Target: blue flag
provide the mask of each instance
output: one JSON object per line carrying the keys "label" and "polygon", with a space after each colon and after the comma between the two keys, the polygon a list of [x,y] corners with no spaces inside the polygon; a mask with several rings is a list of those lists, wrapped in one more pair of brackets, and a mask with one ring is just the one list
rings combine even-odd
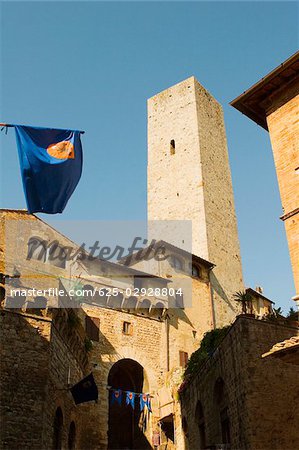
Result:
{"label": "blue flag", "polygon": [[140,394],[140,408],[141,412],[143,410],[146,405],[147,407],[147,395],[145,394]]}
{"label": "blue flag", "polygon": [[146,406],[148,410],[150,412],[152,412],[151,407],[151,399],[149,394],[140,394],[140,408],[141,412]]}
{"label": "blue flag", "polygon": [[43,128],[22,126],[16,125],[15,127],[22,179],[28,210],[29,213],[40,212],[51,214],[61,213],[64,209],[68,201],[76,187],[81,176],[82,168],[82,149],[80,137],[81,132],[72,130],[49,129]]}
{"label": "blue flag", "polygon": [[133,392],[126,392],[126,404],[128,405],[130,404],[134,410],[135,403],[134,405],[135,397],[135,393]]}
{"label": "blue flag", "polygon": [[120,406],[122,399],[122,391],[120,390],[112,390],[111,400],[111,404],[114,404],[112,403],[117,402]]}

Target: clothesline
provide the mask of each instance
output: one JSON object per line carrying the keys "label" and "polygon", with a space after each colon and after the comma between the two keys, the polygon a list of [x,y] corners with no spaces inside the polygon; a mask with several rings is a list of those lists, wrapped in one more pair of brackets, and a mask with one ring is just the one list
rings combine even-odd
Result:
{"label": "clothesline", "polygon": [[149,393],[138,393],[131,391],[121,389],[117,388],[113,388],[112,386],[107,385],[106,389],[109,390],[120,391],[126,393],[131,393],[137,396],[140,395],[147,395],[151,397],[152,398],[154,398],[154,396]]}

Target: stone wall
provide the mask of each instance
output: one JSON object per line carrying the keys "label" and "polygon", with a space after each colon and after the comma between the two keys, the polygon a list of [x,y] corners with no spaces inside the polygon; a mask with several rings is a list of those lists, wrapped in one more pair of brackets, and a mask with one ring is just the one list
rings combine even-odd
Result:
{"label": "stone wall", "polygon": [[27,317],[14,312],[0,311],[0,318],[1,322],[0,329],[0,349],[1,353],[0,372],[1,386],[0,390],[1,424],[1,448],[13,450],[18,449],[39,450],[41,446],[47,394],[47,387],[46,382],[49,372],[49,354],[51,327],[50,319]]}
{"label": "stone wall", "polygon": [[283,213],[294,277],[297,296],[299,294],[299,242],[298,238],[299,234],[299,154],[298,150],[299,146],[298,129],[299,103],[299,95],[297,95],[277,107],[272,106],[273,111],[267,117],[267,122],[269,130],[277,175],[282,203]]}
{"label": "stone wall", "polygon": [[[299,367],[269,358],[262,359],[261,355],[277,342],[294,335],[296,329],[269,322],[248,318],[238,317],[219,347],[189,383],[181,395],[182,414],[186,421],[185,438],[189,450],[198,450],[204,447],[200,437],[200,425],[204,424],[206,439],[205,445],[209,446],[223,443],[223,438],[221,430],[221,411],[227,414],[229,420],[231,449],[270,450],[295,450],[299,445],[298,427],[299,413],[296,400],[299,395],[298,377],[299,373]],[[222,398],[219,398],[219,381],[223,380],[223,387]],[[199,414],[199,401],[202,406],[203,414]]]}
{"label": "stone wall", "polygon": [[10,450],[52,448],[53,436],[53,425],[56,408],[61,407],[63,414],[63,434],[62,441],[65,448],[67,444],[68,431],[71,420],[75,422],[78,436],[80,431],[80,416],[79,409],[75,405],[68,389],[68,382],[72,385],[82,379],[86,369],[87,360],[83,342],[78,345],[80,341],[77,331],[71,329],[67,329],[68,325],[62,326],[62,320],[57,327],[51,317],[39,317],[33,314],[20,313],[13,310],[2,309],[0,314],[1,324],[1,363],[0,370],[1,388],[0,392],[1,416],[1,448]]}
{"label": "stone wall", "polygon": [[[166,368],[166,339],[164,323],[159,320],[106,308],[93,307],[89,305],[82,305],[84,314],[99,319],[99,342],[94,341],[89,357],[90,367],[93,371],[99,391],[99,403],[95,405],[82,405],[82,409],[85,419],[85,434],[81,440],[81,448],[85,448],[89,444],[92,449],[105,449],[107,445],[108,419],[109,404],[108,399],[108,379],[109,373],[114,364],[120,360],[129,359],[138,362],[144,369],[144,391],[153,395],[152,403],[153,415],[146,433],[147,438],[151,442],[152,423],[156,422],[158,414],[156,393],[159,387],[163,386],[164,375]],[[132,333],[128,335],[123,332],[123,322],[129,322],[132,327]],[[81,315],[83,321],[85,317]],[[97,427],[93,427],[96,422]]]}

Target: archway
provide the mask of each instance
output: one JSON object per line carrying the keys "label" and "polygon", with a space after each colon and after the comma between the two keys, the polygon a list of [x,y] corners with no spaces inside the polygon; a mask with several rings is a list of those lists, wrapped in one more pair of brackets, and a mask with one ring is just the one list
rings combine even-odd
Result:
{"label": "archway", "polygon": [[[135,397],[134,410],[131,405],[126,405],[126,396],[124,392],[120,404],[111,401],[112,397],[112,393],[110,390],[109,397],[108,441],[108,449],[147,449],[151,448],[143,432],[147,424],[145,422],[146,418],[140,410],[139,403],[139,398]],[[131,359],[122,359],[114,364],[110,370],[108,378],[108,385],[115,389],[120,389],[123,391],[131,391],[137,393],[147,392],[148,388],[145,378],[143,367],[137,362]]]}

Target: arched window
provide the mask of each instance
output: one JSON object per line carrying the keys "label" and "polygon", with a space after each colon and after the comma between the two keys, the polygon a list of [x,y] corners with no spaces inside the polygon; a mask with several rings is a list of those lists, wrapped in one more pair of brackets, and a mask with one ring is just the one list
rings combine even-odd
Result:
{"label": "arched window", "polygon": [[121,292],[117,292],[119,293],[115,296],[111,295],[109,298],[108,302],[108,306],[114,309],[121,309],[124,297],[124,296]]}
{"label": "arched window", "polygon": [[44,262],[46,261],[47,249],[47,242],[38,237],[31,237],[28,242],[27,260],[28,259],[29,260],[33,259],[34,260],[38,260]]}
{"label": "arched window", "polygon": [[124,301],[123,305],[123,309],[126,309],[131,310],[136,309],[137,304],[138,300],[137,297],[131,296],[127,298]]}
{"label": "arched window", "polygon": [[151,304],[150,300],[146,299],[143,299],[141,303],[139,303],[137,311],[143,315],[147,315],[151,306]]}
{"label": "arched window", "polygon": [[214,392],[214,400],[216,408],[218,411],[221,430],[222,442],[224,444],[230,444],[230,424],[228,406],[228,401],[224,380],[220,377],[215,381]]}
{"label": "arched window", "polygon": [[62,446],[62,442],[63,422],[63,415],[62,411],[60,407],[59,406],[56,410],[54,419],[53,428],[53,450],[61,450]]}
{"label": "arched window", "polygon": [[83,292],[83,298],[82,296],[81,300],[87,303],[92,303],[94,300],[95,289],[92,285],[88,284],[87,284],[82,287]]}
{"label": "arched window", "polygon": [[191,267],[192,272],[190,273],[192,273],[192,277],[199,278],[201,278],[201,272],[200,267],[196,264],[192,264]]}
{"label": "arched window", "polygon": [[68,449],[71,450],[75,449],[76,439],[76,427],[74,421],[72,421],[69,428],[68,441]]}
{"label": "arched window", "polygon": [[222,409],[220,413],[221,428],[222,440],[223,444],[230,444],[231,441],[230,436],[230,422],[228,414],[228,408],[226,407]]}
{"label": "arched window", "polygon": [[199,400],[196,407],[195,415],[196,421],[198,425],[199,435],[200,449],[204,449],[206,446],[206,441],[205,426],[204,413],[203,409],[202,404]]}
{"label": "arched window", "polygon": [[152,306],[151,312],[151,316],[158,318],[161,318],[163,314],[165,307],[165,305],[161,302],[157,302],[156,304]]}
{"label": "arched window", "polygon": [[224,400],[224,392],[225,388],[223,379],[220,376],[216,381],[214,387],[214,399],[217,405],[220,406],[223,404]]}
{"label": "arched window", "polygon": [[95,303],[100,306],[107,306],[108,294],[108,290],[104,288],[100,288],[100,289],[95,291],[93,300],[94,302]]}
{"label": "arched window", "polygon": [[178,270],[182,271],[184,267],[183,262],[180,258],[174,255],[172,255],[170,259],[170,262],[171,266],[177,270]]}

